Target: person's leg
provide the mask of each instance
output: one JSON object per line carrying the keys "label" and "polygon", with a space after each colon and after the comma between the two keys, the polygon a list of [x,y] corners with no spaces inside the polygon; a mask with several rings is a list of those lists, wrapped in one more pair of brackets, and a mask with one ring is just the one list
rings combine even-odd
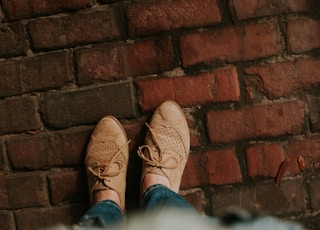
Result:
{"label": "person's leg", "polygon": [[143,195],[142,199],[142,208],[148,210],[162,208],[179,208],[194,209],[183,197],[178,194],[180,186],[182,174],[189,154],[190,144],[190,139],[188,125],[182,109],[174,101],[166,101],[157,108],[152,117],[149,125],[147,125],[148,131],[145,140],[145,145],[139,148],[138,155],[143,159],[142,180],[141,190]]}
{"label": "person's leg", "polygon": [[89,142],[85,161],[87,172],[89,189],[90,203],[92,207],[88,210],[80,220],[78,224],[81,226],[98,227],[104,227],[113,225],[120,222],[123,218],[123,212],[125,208],[125,198],[126,176],[129,155],[128,146],[128,141],[125,132],[120,123],[117,119],[111,116],[106,116],[98,124],[92,134]]}
{"label": "person's leg", "polygon": [[97,203],[90,208],[81,218],[78,223],[79,226],[86,227],[101,227],[101,228],[109,226],[113,226],[120,223],[123,219],[123,214],[118,204],[116,203],[112,200],[105,200]]}
{"label": "person's leg", "polygon": [[167,187],[161,184],[155,184],[151,186],[144,192],[143,197],[142,204],[142,208],[147,211],[157,210],[165,208],[175,208],[184,209],[192,211],[195,211],[194,207],[189,203],[180,195],[176,193]]}

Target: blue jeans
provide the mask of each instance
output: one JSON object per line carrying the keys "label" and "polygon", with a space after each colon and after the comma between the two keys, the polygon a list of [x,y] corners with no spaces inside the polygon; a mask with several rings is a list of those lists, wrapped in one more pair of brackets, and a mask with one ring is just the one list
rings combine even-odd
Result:
{"label": "blue jeans", "polygon": [[[164,186],[159,184],[157,184],[150,187],[144,192],[143,196],[142,205],[142,209],[146,211],[152,211],[157,210],[163,208],[180,208],[187,209],[195,211],[195,210],[183,197]],[[118,224],[122,221],[124,217],[122,212],[119,206],[114,202],[110,200],[106,200],[98,203],[91,207],[81,218],[79,222],[79,226],[94,227],[101,227],[112,226]]]}

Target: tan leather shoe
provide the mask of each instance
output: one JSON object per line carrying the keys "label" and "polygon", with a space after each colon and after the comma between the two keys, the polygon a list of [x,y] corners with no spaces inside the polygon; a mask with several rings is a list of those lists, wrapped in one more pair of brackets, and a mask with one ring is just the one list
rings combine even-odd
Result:
{"label": "tan leather shoe", "polygon": [[106,116],[100,120],[92,134],[89,142],[85,161],[87,172],[89,191],[91,205],[93,205],[93,195],[94,191],[112,189],[118,193],[120,200],[120,207],[123,211],[125,208],[125,200],[126,178],[127,168],[129,155],[128,144],[129,142],[122,126],[118,120],[111,116]]}
{"label": "tan leather shoe", "polygon": [[142,177],[141,181],[143,182],[145,175],[149,173],[154,174],[161,175],[169,179],[170,189],[178,193],[180,187],[181,179],[189,153],[190,145],[190,136],[187,122],[183,112],[179,105],[173,101],[165,101],[157,108],[152,117],[150,125],[146,124],[148,128],[145,140],[145,145],[139,147],[138,154],[143,160]]}

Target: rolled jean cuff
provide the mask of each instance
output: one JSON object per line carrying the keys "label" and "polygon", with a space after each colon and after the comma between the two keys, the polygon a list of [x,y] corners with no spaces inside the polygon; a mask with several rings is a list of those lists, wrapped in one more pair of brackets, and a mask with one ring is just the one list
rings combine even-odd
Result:
{"label": "rolled jean cuff", "polygon": [[105,200],[97,203],[93,206],[83,215],[78,223],[79,226],[88,227],[101,227],[101,228],[109,226],[113,226],[121,222],[123,218],[123,214],[121,209],[117,203],[111,200]]}
{"label": "rolled jean cuff", "polygon": [[143,194],[142,207],[144,209],[147,211],[154,210],[158,210],[164,208],[181,208],[195,211],[194,207],[185,200],[182,196],[163,185],[159,184],[155,184],[146,189]]}

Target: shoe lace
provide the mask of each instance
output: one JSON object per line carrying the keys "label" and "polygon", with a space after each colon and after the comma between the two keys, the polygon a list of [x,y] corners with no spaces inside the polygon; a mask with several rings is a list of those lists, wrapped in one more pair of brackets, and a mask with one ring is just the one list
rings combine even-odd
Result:
{"label": "shoe lace", "polygon": [[[87,167],[88,170],[95,176],[101,180],[106,181],[104,180],[110,181],[104,177],[110,177],[114,177],[118,175],[121,171],[124,165],[123,162],[118,160],[119,158],[117,157],[122,155],[122,151],[131,141],[130,139],[127,143],[120,147],[116,154],[114,155],[108,164],[100,164],[100,162],[99,161],[95,161],[91,163]],[[119,169],[113,172],[109,172],[111,165],[112,165],[115,164],[119,165]]]}
{"label": "shoe lace", "polygon": [[[162,149],[156,136],[152,128],[146,123],[146,125],[151,134],[153,140],[155,144],[156,145],[143,145],[139,147],[137,153],[139,157],[143,159],[147,165],[158,168],[174,169],[177,168],[183,158],[183,154],[179,153],[177,153],[169,149]],[[152,152],[155,151],[159,153],[159,159],[154,158]],[[165,153],[170,153],[167,155],[169,155],[166,159],[162,159]],[[148,156],[145,153],[144,149],[147,149],[149,153]],[[172,153],[174,154],[169,154]]]}

